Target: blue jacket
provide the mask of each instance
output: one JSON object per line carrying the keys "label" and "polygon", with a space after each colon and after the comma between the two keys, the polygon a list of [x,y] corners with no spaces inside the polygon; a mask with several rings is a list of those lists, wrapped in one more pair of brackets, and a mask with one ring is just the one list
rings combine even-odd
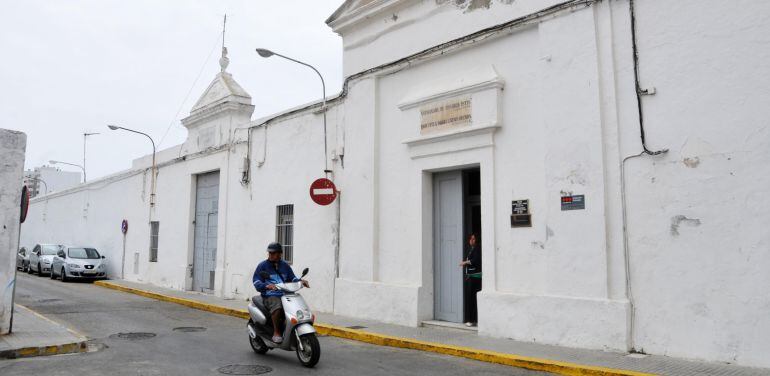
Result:
{"label": "blue jacket", "polygon": [[[274,296],[278,297],[283,296],[284,292],[277,290],[268,290],[267,286],[271,284],[290,282],[296,282],[300,280],[297,278],[289,265],[282,260],[279,261],[277,271],[272,262],[265,260],[258,265],[253,275],[253,284],[263,297]],[[263,270],[269,274],[269,278],[265,280],[259,275]]]}

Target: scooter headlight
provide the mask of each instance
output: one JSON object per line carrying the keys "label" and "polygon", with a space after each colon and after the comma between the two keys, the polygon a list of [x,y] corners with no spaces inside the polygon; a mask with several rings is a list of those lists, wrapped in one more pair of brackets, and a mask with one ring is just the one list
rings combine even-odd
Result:
{"label": "scooter headlight", "polygon": [[296,318],[299,320],[304,320],[305,316],[304,312],[302,310],[298,310],[296,313]]}

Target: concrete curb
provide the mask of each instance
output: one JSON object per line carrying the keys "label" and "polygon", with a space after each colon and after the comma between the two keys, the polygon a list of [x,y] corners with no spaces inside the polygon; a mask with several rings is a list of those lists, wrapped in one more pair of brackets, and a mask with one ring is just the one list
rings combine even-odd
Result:
{"label": "concrete curb", "polygon": [[73,334],[82,339],[80,341],[53,345],[25,347],[0,351],[0,359],[14,359],[41,356],[45,356],[67,354],[87,352],[88,348],[87,343],[87,339],[83,335],[72,330],[50,319],[27,307],[17,304],[15,305],[27,310],[40,318],[64,327]]}
{"label": "concrete curb", "polygon": [[12,359],[32,357],[78,353],[87,352],[87,344],[85,340],[80,342],[70,343],[50,346],[30,347],[0,351],[0,359]]}
{"label": "concrete curb", "polygon": [[[529,357],[517,355],[430,342],[357,330],[315,322],[314,326],[319,334],[337,337],[377,345],[417,350],[454,356],[539,371],[549,372],[563,375],[632,376],[648,376],[654,374],[625,370],[576,364],[541,358]],[[244,310],[234,309],[183,298],[170,296],[158,293],[120,285],[106,281],[97,281],[93,283],[99,286],[163,301],[175,303],[197,309],[244,319],[249,319],[248,311]]]}

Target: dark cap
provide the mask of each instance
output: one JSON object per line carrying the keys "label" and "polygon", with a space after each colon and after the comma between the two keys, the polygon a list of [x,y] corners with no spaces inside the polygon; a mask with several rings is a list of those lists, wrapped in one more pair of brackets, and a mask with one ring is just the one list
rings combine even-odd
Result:
{"label": "dark cap", "polygon": [[276,242],[272,242],[267,246],[267,250],[270,254],[271,253],[277,252],[282,253],[282,247],[280,243]]}

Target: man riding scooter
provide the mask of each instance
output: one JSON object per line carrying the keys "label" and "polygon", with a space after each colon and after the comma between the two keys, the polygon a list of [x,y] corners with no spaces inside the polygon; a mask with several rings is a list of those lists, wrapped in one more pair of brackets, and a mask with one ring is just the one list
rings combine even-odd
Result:
{"label": "man riding scooter", "polygon": [[[254,286],[261,294],[265,306],[269,311],[273,325],[273,334],[272,341],[276,343],[281,343],[283,339],[281,335],[282,321],[284,315],[281,298],[285,294],[274,285],[284,283],[301,281],[303,286],[309,288],[309,283],[296,277],[289,264],[282,260],[282,245],[276,242],[272,242],[267,246],[268,258],[260,263],[257,267],[252,278]],[[263,278],[263,275],[269,275],[269,278]]]}

